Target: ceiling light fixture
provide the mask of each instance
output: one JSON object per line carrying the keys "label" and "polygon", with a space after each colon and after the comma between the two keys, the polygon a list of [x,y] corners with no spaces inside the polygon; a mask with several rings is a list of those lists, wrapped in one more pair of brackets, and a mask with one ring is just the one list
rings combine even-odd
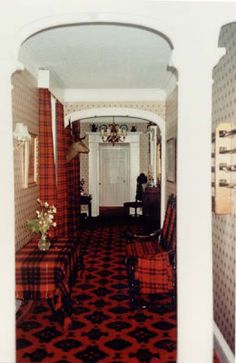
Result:
{"label": "ceiling light fixture", "polygon": [[109,124],[108,126],[106,125],[101,125],[100,130],[101,137],[103,142],[112,143],[113,147],[115,144],[115,143],[122,142],[124,142],[127,135],[128,127],[128,126],[124,124],[120,125],[116,124],[113,116],[113,123]]}

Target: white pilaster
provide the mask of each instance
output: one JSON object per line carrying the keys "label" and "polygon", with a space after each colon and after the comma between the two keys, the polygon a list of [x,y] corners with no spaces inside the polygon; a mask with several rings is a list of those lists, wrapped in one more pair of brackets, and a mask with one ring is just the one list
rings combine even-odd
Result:
{"label": "white pilaster", "polygon": [[155,184],[157,180],[157,130],[156,126],[150,126],[150,164],[152,169],[152,173],[154,181]]}
{"label": "white pilaster", "polygon": [[89,135],[89,188],[89,192],[92,196],[92,216],[95,217],[99,215],[99,145],[100,137],[97,135]]}
{"label": "white pilaster", "polygon": [[0,139],[1,137],[0,146],[1,164],[0,213],[1,246],[0,261],[0,287],[1,291],[0,306],[0,348],[1,362],[8,363],[15,363],[15,272],[15,229],[14,216],[15,212],[14,207],[14,186],[13,163],[13,146],[12,125],[11,76],[13,68],[10,67],[11,62],[9,60],[5,61],[0,61],[0,96]]}
{"label": "white pilaster", "polygon": [[[213,352],[213,293],[212,270],[211,193],[211,112],[212,97],[211,93],[212,81],[212,69],[216,61],[216,33],[211,32],[199,43],[188,41],[196,38],[198,30],[194,29],[193,34],[182,37],[182,42],[188,49],[188,54],[180,44],[174,55],[179,74],[178,93],[178,154],[177,177],[177,244],[178,322],[178,363],[211,363]],[[191,33],[191,27],[187,31]]]}
{"label": "white pilaster", "polygon": [[127,142],[129,142],[130,148],[130,201],[135,201],[136,193],[137,178],[140,173],[140,133],[136,133],[131,135],[127,137]]}

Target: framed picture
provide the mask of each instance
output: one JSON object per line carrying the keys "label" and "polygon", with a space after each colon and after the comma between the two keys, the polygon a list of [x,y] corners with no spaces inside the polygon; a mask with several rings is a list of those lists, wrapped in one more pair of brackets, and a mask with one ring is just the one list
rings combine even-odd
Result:
{"label": "framed picture", "polygon": [[35,134],[30,133],[31,137],[31,141],[30,142],[26,142],[24,146],[24,186],[25,188],[36,185],[38,181],[38,136]]}
{"label": "framed picture", "polygon": [[174,183],[176,180],[176,139],[174,138],[169,138],[171,139],[167,140],[166,149],[166,153],[167,177],[167,181],[172,182]]}

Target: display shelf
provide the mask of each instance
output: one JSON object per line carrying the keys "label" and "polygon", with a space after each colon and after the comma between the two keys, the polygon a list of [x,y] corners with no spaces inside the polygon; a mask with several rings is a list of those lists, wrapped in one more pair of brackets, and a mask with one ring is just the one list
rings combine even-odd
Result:
{"label": "display shelf", "polygon": [[214,177],[212,181],[213,195],[214,202],[213,203],[213,209],[216,214],[231,214],[231,195],[232,189],[236,189],[236,184],[232,182],[231,178],[232,172],[236,172],[236,166],[232,162],[232,154],[236,154],[236,147],[232,148],[232,139],[236,134],[236,129],[232,129],[231,123],[221,123],[217,125],[214,133],[212,135],[212,141],[214,144],[214,150],[212,150],[212,157],[214,160],[212,167],[212,173],[214,173]]}

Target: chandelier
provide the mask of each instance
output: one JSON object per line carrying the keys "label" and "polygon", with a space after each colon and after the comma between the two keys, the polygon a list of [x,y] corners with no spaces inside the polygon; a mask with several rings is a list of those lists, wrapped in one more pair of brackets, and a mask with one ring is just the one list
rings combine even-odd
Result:
{"label": "chandelier", "polygon": [[113,117],[113,123],[109,124],[108,126],[106,125],[101,125],[100,130],[101,137],[103,142],[111,142],[114,147],[115,143],[122,142],[124,142],[127,135],[128,126],[124,124],[120,125],[116,124]]}

